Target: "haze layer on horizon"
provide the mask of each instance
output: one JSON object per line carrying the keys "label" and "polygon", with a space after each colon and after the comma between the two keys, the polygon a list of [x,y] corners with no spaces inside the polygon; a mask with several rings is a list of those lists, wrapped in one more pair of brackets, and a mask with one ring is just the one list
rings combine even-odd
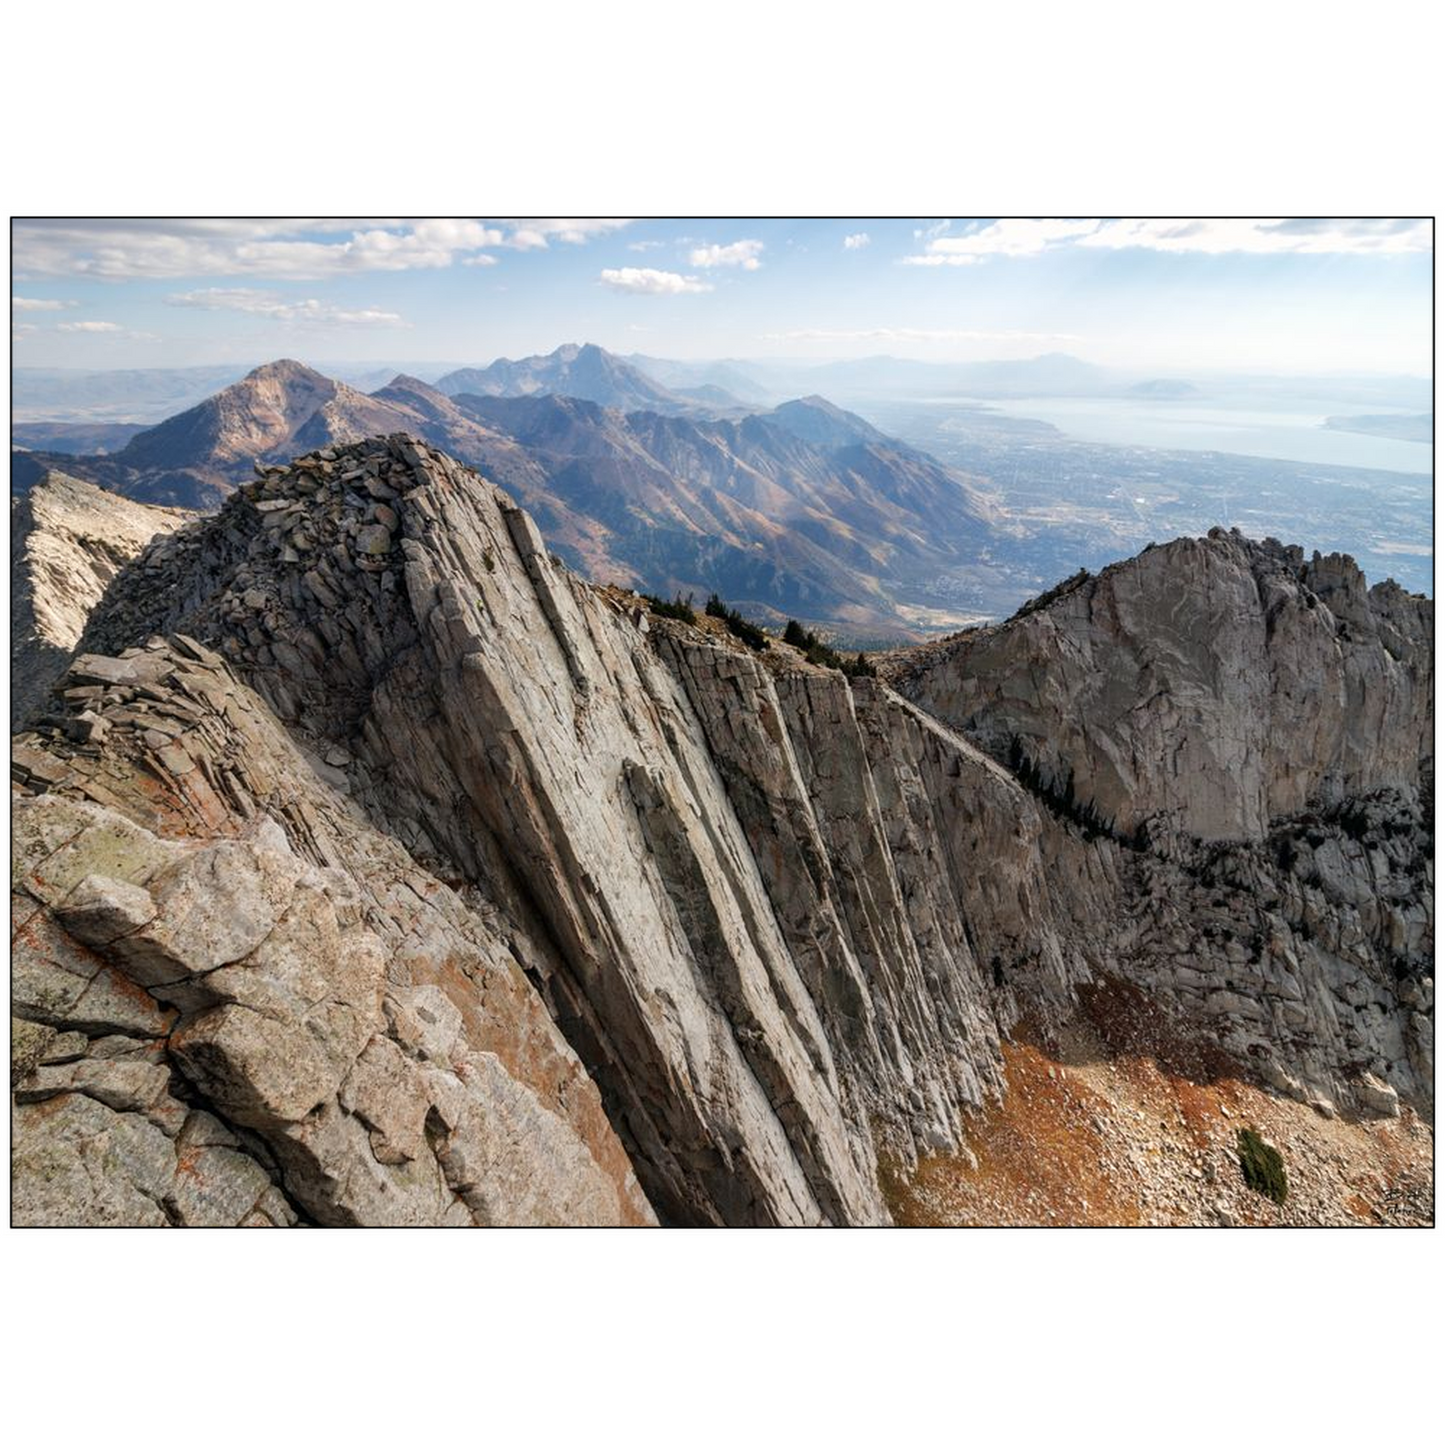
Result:
{"label": "haze layer on horizon", "polygon": [[419,220],[18,220],[12,223],[12,329],[14,365],[41,367],[171,367],[290,355],[359,363],[410,358],[481,363],[587,339],[615,351],[691,359],[739,357],[826,361],[883,354],[932,361],[1003,359],[1062,351],[1102,365],[1145,372],[1225,369],[1252,372],[1431,374],[1433,223],[1417,219],[1351,220],[488,220],[468,218]]}

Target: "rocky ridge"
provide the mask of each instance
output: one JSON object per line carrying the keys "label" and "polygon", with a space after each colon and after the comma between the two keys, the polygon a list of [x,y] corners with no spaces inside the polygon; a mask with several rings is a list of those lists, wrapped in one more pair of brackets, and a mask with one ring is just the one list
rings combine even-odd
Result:
{"label": "rocky ridge", "polygon": [[[398,1198],[437,1217],[836,1223],[886,1222],[878,1164],[959,1149],[968,1113],[1002,1088],[1002,1037],[1022,1019],[1058,1024],[1089,980],[1119,972],[1221,1039],[1236,1061],[1328,1109],[1428,1107],[1428,981],[1411,962],[1427,944],[1428,900],[1415,879],[1390,909],[1351,894],[1375,833],[1396,827],[1385,869],[1411,879],[1428,841],[1389,808],[1351,823],[1318,820],[1308,856],[1337,855],[1335,893],[1298,881],[1300,920],[1314,910],[1312,949],[1277,943],[1250,892],[1295,875],[1258,841],[1202,866],[1111,837],[883,683],[813,667],[782,646],[759,655],[567,574],[507,494],[426,445],[398,435],[271,466],[204,525],[158,543],[117,581],[87,631],[58,719],[15,745],[30,834],[89,836],[73,814],[45,833],[46,809],[103,808],[95,827],[144,829],[142,877],[102,849],[56,879],[40,843],[20,882],[49,969],[77,949],[96,977],[171,1011],[150,1033],[174,1099],[225,1122],[299,1217],[387,1223]],[[186,912],[199,890],[172,883],[175,839],[190,857],[239,838],[253,860],[237,876],[290,881],[266,937],[199,950],[131,941]],[[417,1046],[407,990],[434,988],[482,1015],[457,1051]],[[562,1118],[557,1147],[524,1143],[499,1162],[483,1146],[524,1105]],[[94,1093],[53,1080],[16,1097],[41,1149],[53,1134],[39,1110]],[[347,939],[319,970],[296,969],[292,924]],[[24,1003],[21,1016],[59,1034],[83,1032],[49,993]],[[522,1020],[544,1061],[505,1062]],[[1386,969],[1377,937],[1396,928],[1405,976]],[[381,1097],[404,1104],[409,1124],[378,1121]],[[453,1107],[470,1074],[496,1085]]]}
{"label": "rocky ridge", "polygon": [[534,356],[515,361],[502,358],[485,367],[466,367],[449,372],[438,380],[437,389],[448,395],[525,396],[549,393],[574,397],[624,411],[646,410],[665,414],[700,410],[698,404],[663,386],[627,362],[596,345],[568,343],[545,356]]}

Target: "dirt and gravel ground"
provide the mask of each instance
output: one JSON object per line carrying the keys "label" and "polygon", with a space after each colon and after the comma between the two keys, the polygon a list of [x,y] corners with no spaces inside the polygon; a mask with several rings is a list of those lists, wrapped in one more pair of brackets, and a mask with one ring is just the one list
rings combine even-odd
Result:
{"label": "dirt and gravel ground", "polygon": [[[1168,1036],[1167,1025],[1117,998],[1101,995],[1064,1033],[1050,1038],[1026,1029],[1005,1047],[1008,1086],[1004,1097],[969,1121],[966,1155],[929,1158],[910,1174],[885,1169],[885,1186],[896,1220],[904,1225],[1427,1226],[1433,1223],[1433,1128],[1407,1107],[1397,1119],[1355,1122],[1323,1116],[1307,1105],[1278,1097],[1230,1074],[1227,1063],[1199,1043]],[[1282,1153],[1290,1190],[1283,1207],[1245,1187],[1237,1157],[1238,1130],[1252,1127]]]}

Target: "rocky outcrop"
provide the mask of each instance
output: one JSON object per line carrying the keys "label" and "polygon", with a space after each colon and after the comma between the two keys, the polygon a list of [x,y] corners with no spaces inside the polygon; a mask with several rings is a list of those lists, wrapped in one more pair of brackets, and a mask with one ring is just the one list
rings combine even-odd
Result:
{"label": "rocky outcrop", "polygon": [[25,790],[15,803],[13,1008],[24,1055],[16,1065],[14,1195],[17,1222],[430,1224],[645,1223],[654,1218],[588,1077],[494,929],[450,887],[416,867],[399,845],[370,828],[337,786],[340,774],[297,747],[217,655],[186,639],[116,658],[82,658],[69,675],[93,720],[80,743],[35,733],[14,745],[14,769]]}
{"label": "rocky outcrop", "polygon": [[1173,837],[1232,842],[1262,840],[1274,821],[1387,787],[1415,788],[1433,760],[1433,604],[1387,581],[1369,589],[1351,558],[1334,555],[1305,560],[1301,549],[1216,530],[1206,539],[1180,539],[1090,577],[1082,574],[1001,625],[966,632],[900,673],[899,687],[921,705],[964,731],[1121,836],[1144,831],[1156,844]]}
{"label": "rocky outcrop", "polygon": [[[396,435],[269,468],[204,525],[157,544],[115,583],[85,634],[56,722],[16,743],[22,817],[90,806],[145,836],[67,869],[25,862],[26,906],[89,967],[73,1007],[96,986],[163,1014],[151,1032],[173,1098],[231,1130],[299,1217],[329,1222],[549,1219],[745,1223],[884,1223],[879,1164],[959,1147],[965,1113],[1002,1087],[1001,1038],[1025,1015],[1042,1028],[1067,1017],[1080,984],[1118,972],[1220,1039],[1237,1064],[1336,1108],[1378,1107],[1389,1093],[1423,1105],[1428,1089],[1428,841],[1418,795],[1389,794],[1207,851],[1141,848],[880,682],[813,666],[788,647],[751,654],[710,619],[699,626],[653,617],[635,597],[582,584],[549,555],[533,522],[498,488],[421,443]],[[106,1037],[118,1029],[72,1021],[65,994],[26,1001],[21,1017],[50,1030]],[[243,938],[213,926],[210,893],[244,888]],[[51,1096],[19,1095],[21,1113],[96,1094],[57,1080]],[[169,1208],[149,1173],[135,1190]]]}
{"label": "rocky outcrop", "polygon": [[28,492],[11,501],[11,584],[12,636],[11,729],[45,702],[51,683],[60,675],[90,613],[117,572],[158,533],[169,533],[192,519],[188,513],[135,503],[53,470]]}

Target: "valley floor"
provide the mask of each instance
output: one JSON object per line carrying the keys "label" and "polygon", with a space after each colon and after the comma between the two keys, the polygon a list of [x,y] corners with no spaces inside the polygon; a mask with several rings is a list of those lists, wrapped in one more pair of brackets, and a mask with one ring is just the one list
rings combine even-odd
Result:
{"label": "valley floor", "polygon": [[[894,1218],[901,1225],[1429,1226],[1433,1224],[1433,1128],[1406,1106],[1398,1118],[1354,1122],[1322,1116],[1308,1105],[1282,1098],[1214,1069],[1198,1049],[1175,1050],[1154,1031],[1140,1033],[1138,1015],[1122,1019],[1118,998],[1103,999],[1059,1036],[1049,1039],[1027,1031],[1004,1046],[1008,1090],[966,1125],[967,1155],[930,1157],[911,1173],[885,1169],[884,1186]],[[1282,1207],[1244,1186],[1237,1155],[1238,1130],[1252,1127],[1281,1152],[1287,1173],[1289,1196]]]}

